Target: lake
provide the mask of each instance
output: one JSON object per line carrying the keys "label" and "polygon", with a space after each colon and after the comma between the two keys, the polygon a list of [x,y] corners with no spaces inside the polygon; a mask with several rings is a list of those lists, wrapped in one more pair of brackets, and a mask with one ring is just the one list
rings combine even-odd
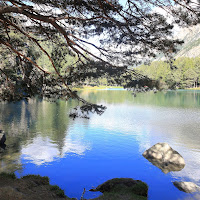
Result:
{"label": "lake", "polygon": [[[90,119],[72,119],[68,117],[71,108],[76,106],[77,102],[71,100],[67,102],[60,100],[56,102],[52,102],[36,99],[14,103],[0,103],[0,129],[2,129],[7,133],[6,150],[0,154],[0,171],[15,172],[18,177],[30,174],[39,174],[42,176],[49,176],[51,184],[56,184],[65,190],[66,196],[80,198],[85,187],[86,189],[85,198],[92,198],[96,197],[101,193],[93,193],[88,190],[99,185],[109,179],[119,177],[127,177],[144,181],[149,185],[149,200],[173,200],[200,199],[200,194],[196,193],[192,194],[187,194],[178,190],[172,183],[174,181],[191,181],[200,186],[200,91],[184,90],[161,92],[155,94],[152,92],[139,94],[134,98],[130,91],[122,90],[82,90],[79,95],[91,102],[106,105],[107,109],[104,114],[100,116],[93,114],[90,115]],[[142,156],[142,152],[159,142],[167,142],[170,146],[181,154],[185,160],[186,164],[185,168],[178,172],[172,172],[165,174]]]}

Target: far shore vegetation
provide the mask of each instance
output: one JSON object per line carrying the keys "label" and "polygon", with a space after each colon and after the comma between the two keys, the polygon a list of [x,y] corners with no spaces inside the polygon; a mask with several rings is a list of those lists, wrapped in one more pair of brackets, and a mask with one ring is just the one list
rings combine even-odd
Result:
{"label": "far shore vegetation", "polygon": [[149,65],[141,65],[138,69],[141,73],[147,76],[148,76],[154,80],[159,80],[161,87],[161,88],[168,89],[186,89],[190,88],[199,89],[200,87],[200,57],[188,58],[190,57],[180,57],[176,59],[170,64],[165,61],[155,61],[153,62]]}
{"label": "far shore vegetation", "polygon": [[[129,69],[133,69],[139,73],[143,75],[148,77],[153,80],[158,81],[161,89],[184,89],[191,88],[200,89],[200,57],[188,58],[190,57],[180,57],[175,59],[170,63],[166,61],[162,60],[153,61],[148,65],[142,65],[135,67],[129,65]],[[92,75],[88,74],[86,78],[82,79],[81,76],[77,76],[75,82],[69,79],[67,83],[69,86],[76,90],[89,89],[87,90],[114,88],[122,88],[127,85],[127,81],[125,74],[114,74],[111,76],[107,73],[102,73],[95,77],[91,72]],[[57,69],[64,78],[66,74],[70,75],[71,71],[67,72],[65,70],[67,66],[77,61],[77,56],[71,55],[67,47],[63,46],[59,53],[60,57],[56,56],[58,53],[58,44],[52,43],[48,41],[42,41],[42,45],[48,49],[48,54],[53,55],[53,59],[56,60],[57,66],[56,64]],[[47,56],[43,55],[38,47],[32,46],[29,50],[29,56],[33,57],[36,62],[39,66],[43,66],[46,71],[53,72],[52,66]],[[14,60],[7,56],[7,54],[0,55],[2,67],[6,70],[7,74],[11,75],[17,79],[20,75],[20,71],[11,72],[9,69],[12,64],[17,65],[17,55],[15,60]],[[79,70],[79,66],[73,65],[73,73],[79,74],[83,72]],[[12,33],[14,37],[19,37],[19,35]]]}
{"label": "far shore vegetation", "polygon": [[[148,65],[141,65],[135,68],[139,73],[152,79],[158,81],[161,89],[187,89],[200,90],[200,57],[188,58],[190,57],[179,57],[170,64],[167,62],[162,60],[158,61],[154,61]],[[126,85],[126,81],[123,77],[123,74],[120,78],[120,84],[112,77],[108,77],[106,74],[96,79],[94,78],[87,78],[83,83],[82,81],[82,86],[77,87],[76,89],[96,89],[117,88],[121,88]]]}

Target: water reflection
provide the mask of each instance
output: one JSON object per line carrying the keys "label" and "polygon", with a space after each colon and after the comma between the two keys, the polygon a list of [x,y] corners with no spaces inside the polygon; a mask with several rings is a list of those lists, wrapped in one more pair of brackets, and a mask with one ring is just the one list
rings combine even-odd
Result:
{"label": "water reflection", "polygon": [[72,139],[68,137],[64,139],[62,149],[59,148],[58,144],[55,143],[47,137],[36,136],[30,143],[22,146],[22,150],[21,151],[23,158],[24,159],[37,165],[47,164],[59,158],[63,158],[65,156],[69,153],[71,153],[79,155],[84,155],[85,151],[90,149],[89,145],[88,144],[84,144],[82,141],[78,140],[73,141]]}
{"label": "water reflection", "polygon": [[132,92],[131,91],[121,90],[103,90],[100,92],[97,90],[93,90],[89,91],[84,91],[80,92],[83,97],[95,103],[100,102],[104,102],[108,104],[133,104],[155,106],[167,107],[186,108],[200,108],[200,92],[198,89],[197,91],[193,90],[185,90],[169,91],[159,92],[155,94],[151,91],[152,92],[143,93],[139,93],[137,94],[137,98],[133,98]]}
{"label": "water reflection", "polygon": [[[69,119],[68,114],[71,108],[76,106],[76,102],[70,101],[59,101],[53,103],[37,99],[33,99],[28,102],[23,101],[13,104],[0,103],[0,128],[7,133],[6,150],[0,152],[0,171],[17,171],[22,174],[27,173],[39,173],[50,176],[50,180],[55,180],[54,184],[59,184],[72,197],[80,197],[84,187],[90,188],[114,177],[130,177],[146,181],[150,187],[150,195],[149,199],[155,200],[160,199],[187,199],[188,197],[184,196],[171,185],[172,180],[193,181],[199,186],[200,174],[200,129],[199,125],[200,115],[200,93],[195,91],[171,91],[163,93],[159,92],[155,94],[153,93],[138,94],[135,99],[130,92],[122,91],[103,90],[105,91],[83,91],[79,94],[91,102],[106,105],[108,110],[101,116],[93,115],[90,120],[80,119],[73,120]],[[171,172],[166,175],[142,157],[142,153],[157,142],[167,142],[170,146],[181,154],[185,160],[186,164],[185,168],[179,172]],[[162,193],[167,193],[166,198]],[[61,177],[59,180],[56,176]]]}
{"label": "water reflection", "polygon": [[69,109],[77,103],[69,101],[68,102],[60,101],[52,103],[47,101],[43,101],[37,98],[35,99],[30,99],[29,102],[23,101],[15,103],[9,103],[0,102],[0,128],[6,132],[7,141],[6,142],[7,146],[4,151],[1,151],[0,158],[1,166],[0,171],[7,171],[12,172],[23,168],[23,167],[20,161],[21,155],[25,158],[29,160],[38,165],[47,162],[51,162],[57,157],[62,157],[68,152],[74,152],[78,154],[82,154],[89,147],[81,143],[81,141],[76,142],[71,140],[67,135],[67,131],[69,127],[73,125],[73,121],[68,118]]}

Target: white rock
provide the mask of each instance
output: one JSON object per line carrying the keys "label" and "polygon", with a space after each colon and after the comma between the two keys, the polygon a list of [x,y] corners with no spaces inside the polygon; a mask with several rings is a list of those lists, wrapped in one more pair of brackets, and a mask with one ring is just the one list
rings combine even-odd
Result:
{"label": "white rock", "polygon": [[185,165],[185,162],[183,158],[178,152],[174,150],[166,143],[157,143],[143,153],[143,156],[153,164],[158,167],[165,173],[167,173],[171,171],[179,171],[183,169]]}
{"label": "white rock", "polygon": [[172,183],[180,190],[187,193],[191,193],[195,192],[200,191],[200,187],[195,184],[196,183],[190,182],[180,182],[176,181]]}

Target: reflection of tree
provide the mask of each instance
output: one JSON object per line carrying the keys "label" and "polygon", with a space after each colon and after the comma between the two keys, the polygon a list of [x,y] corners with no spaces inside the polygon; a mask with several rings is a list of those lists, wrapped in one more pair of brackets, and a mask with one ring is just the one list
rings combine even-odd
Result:
{"label": "reflection of tree", "polygon": [[32,100],[30,100],[29,103],[25,101],[22,101],[14,103],[5,103],[1,102],[0,107],[0,117],[2,128],[4,131],[9,132],[9,135],[18,135],[24,133],[28,133],[31,125],[36,121],[37,114],[38,110],[38,105],[40,101],[36,99]]}
{"label": "reflection of tree", "polygon": [[111,104],[120,104],[124,103],[129,104],[150,105],[156,106],[175,107],[193,108],[199,107],[200,96],[197,91],[187,91],[187,95],[185,91],[173,91],[159,92],[155,94],[152,92],[142,93],[138,93],[136,98],[134,98],[131,91],[128,92],[124,90],[125,91],[115,90],[95,90],[97,91],[90,90],[92,91],[87,91],[87,93],[86,94],[84,90],[81,94],[85,99],[89,99],[92,103],[97,103],[101,102]]}
{"label": "reflection of tree", "polygon": [[91,103],[104,102],[109,104],[118,103],[116,104],[124,103],[129,101],[130,103],[133,99],[131,92],[127,92],[126,90],[89,90],[91,91],[87,91],[87,94],[85,91],[81,91],[81,96],[86,99],[88,100],[89,99]]}
{"label": "reflection of tree", "polygon": [[[7,139],[6,144],[7,144],[6,151],[0,154],[1,164],[10,171],[14,171],[20,168],[21,163],[19,163],[21,154],[21,148],[22,144],[26,144],[31,142],[38,134],[42,137],[47,137],[56,145],[61,155],[64,146],[64,142],[69,124],[73,121],[68,118],[69,109],[76,103],[72,102],[58,101],[53,103],[36,99],[32,99],[28,101],[30,102],[22,101],[15,103],[0,103],[0,116],[1,128],[5,131],[7,135]],[[0,170],[5,170],[3,166]]]}
{"label": "reflection of tree", "polygon": [[41,136],[48,136],[51,140],[57,144],[61,154],[62,154],[62,149],[64,145],[64,139],[66,136],[67,130],[69,126],[69,124],[73,122],[68,116],[69,111],[72,106],[74,106],[74,102],[72,102],[58,101],[53,103],[45,101],[42,101],[38,110],[38,116],[37,121],[35,125],[35,130],[41,134]]}
{"label": "reflection of tree", "polygon": [[[27,102],[23,101],[20,102],[14,103],[6,103],[1,102],[0,105],[0,113],[1,129],[3,129],[6,133],[7,140],[6,141],[6,150],[1,153],[0,154],[1,171],[5,171],[12,172],[16,170],[22,169],[21,162],[20,164],[21,148],[21,143],[30,138],[30,133],[29,129],[31,124],[36,118],[36,114],[37,110],[33,108],[31,113],[30,106]],[[37,108],[37,105],[38,101],[35,101],[33,105]]]}
{"label": "reflection of tree", "polygon": [[6,150],[2,151],[4,150],[0,147],[0,164],[1,168],[0,169],[0,173],[5,171],[8,172],[13,172],[17,170],[22,170],[22,166],[21,162],[19,158],[20,158],[20,148],[21,150],[20,143],[21,139],[18,137],[10,137],[6,142],[7,144],[5,148]]}

